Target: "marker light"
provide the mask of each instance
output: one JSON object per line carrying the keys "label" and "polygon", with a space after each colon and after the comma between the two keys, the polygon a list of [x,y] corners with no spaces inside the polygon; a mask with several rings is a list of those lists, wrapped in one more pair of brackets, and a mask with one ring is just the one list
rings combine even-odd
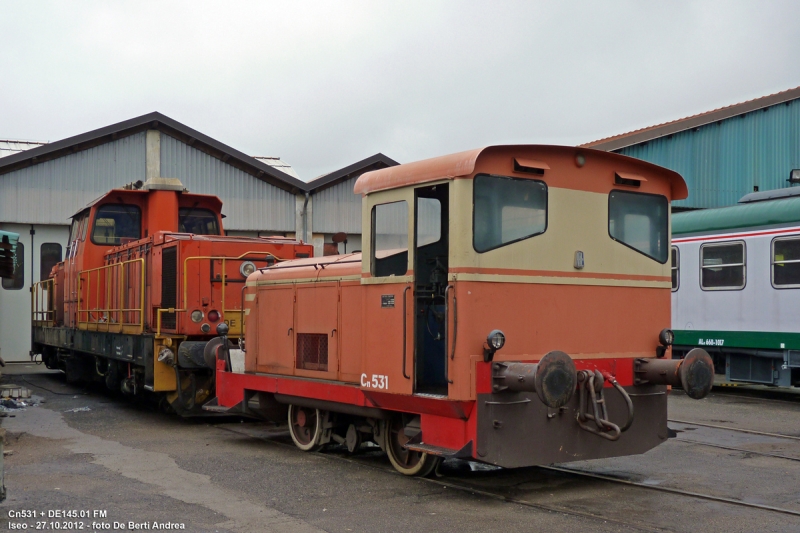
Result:
{"label": "marker light", "polygon": [[659,342],[664,346],[669,346],[673,344],[674,340],[674,334],[671,329],[665,328],[659,334]]}
{"label": "marker light", "polygon": [[487,343],[494,351],[501,349],[504,345],[505,341],[505,337],[502,331],[498,330],[494,330],[487,336]]}
{"label": "marker light", "polygon": [[253,262],[249,261],[244,261],[240,266],[240,273],[245,279],[256,270],[256,266]]}
{"label": "marker light", "polygon": [[201,322],[204,316],[203,312],[199,310],[194,310],[191,314],[191,320],[196,323],[197,323]]}
{"label": "marker light", "polygon": [[505,343],[505,336],[501,330],[492,330],[487,337],[486,343],[484,345],[484,361],[488,362],[492,361],[495,352],[503,347]]}

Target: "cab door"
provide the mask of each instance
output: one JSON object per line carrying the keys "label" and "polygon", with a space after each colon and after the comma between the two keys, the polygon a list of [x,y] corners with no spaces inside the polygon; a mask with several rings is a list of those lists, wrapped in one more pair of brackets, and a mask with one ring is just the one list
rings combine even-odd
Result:
{"label": "cab door", "polygon": [[413,210],[414,200],[413,189],[407,188],[373,193],[364,199],[363,225],[364,233],[362,262],[363,328],[362,373],[360,377],[360,385],[365,391],[388,392],[400,394],[412,394],[414,381],[413,300],[413,240]]}

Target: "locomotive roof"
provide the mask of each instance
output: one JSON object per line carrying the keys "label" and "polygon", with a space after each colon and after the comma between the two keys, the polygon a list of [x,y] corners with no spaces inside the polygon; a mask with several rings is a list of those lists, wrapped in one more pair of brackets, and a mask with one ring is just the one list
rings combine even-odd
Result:
{"label": "locomotive roof", "polygon": [[[543,158],[554,155],[572,157],[582,154],[607,160],[625,161],[627,165],[633,163],[644,170],[655,170],[669,178],[672,191],[673,200],[687,198],[688,190],[682,177],[674,171],[640,160],[614,153],[578,147],[549,145],[495,145],[386,168],[365,173],[356,182],[353,193],[364,195],[374,192],[430,182],[443,179],[465,178],[474,173],[478,161],[482,156],[500,152],[514,152],[527,157],[533,155]],[[541,160],[534,162],[541,165]],[[544,168],[549,168],[545,162]]]}
{"label": "locomotive roof", "polygon": [[800,223],[800,197],[793,197],[742,204],[728,207],[691,211],[675,214],[672,218],[672,235],[698,234],[759,227],[776,226]]}

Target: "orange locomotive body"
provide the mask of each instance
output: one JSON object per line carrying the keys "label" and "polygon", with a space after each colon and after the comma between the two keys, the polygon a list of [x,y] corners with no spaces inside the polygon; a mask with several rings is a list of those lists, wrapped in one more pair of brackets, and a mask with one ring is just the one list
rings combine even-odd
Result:
{"label": "orange locomotive body", "polygon": [[226,323],[234,340],[243,330],[242,290],[247,275],[259,268],[282,260],[313,256],[313,247],[284,237],[255,238],[223,236],[221,202],[216,196],[189,194],[177,179],[159,178],[111,191],[74,215],[66,260],[54,267],[50,279],[33,286],[33,353],[40,353],[48,368],[60,368],[73,380],[104,380],[110,388],[133,394],[145,391],[161,393],[178,412],[190,411],[213,395],[213,370],[207,367],[202,354],[218,323]]}
{"label": "orange locomotive body", "polygon": [[688,195],[683,179],[672,171],[620,155],[569,147],[537,146],[495,146],[362,174],[355,187],[363,202],[363,253],[282,262],[249,275],[244,295],[248,322],[244,352],[216,348],[217,396],[206,408],[288,420],[291,436],[299,448],[310,451],[334,440],[354,450],[364,438],[376,441],[387,453],[396,470],[409,475],[425,475],[444,457],[457,457],[513,467],[641,453],[667,440],[667,385],[682,385],[693,398],[706,396],[714,373],[707,353],[697,350],[682,360],[669,360],[670,330],[669,202]]}

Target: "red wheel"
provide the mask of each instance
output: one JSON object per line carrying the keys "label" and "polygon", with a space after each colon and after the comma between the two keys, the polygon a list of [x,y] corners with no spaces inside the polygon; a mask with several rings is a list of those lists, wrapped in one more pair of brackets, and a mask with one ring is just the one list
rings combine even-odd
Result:
{"label": "red wheel", "polygon": [[322,417],[319,410],[290,405],[288,411],[288,419],[290,435],[296,446],[303,451],[317,451],[322,447],[319,443],[322,432]]}
{"label": "red wheel", "polygon": [[410,476],[426,476],[432,472],[439,462],[441,458],[426,453],[404,448],[410,439],[405,433],[405,422],[403,416],[396,416],[386,423],[386,452],[393,467],[402,474]]}

